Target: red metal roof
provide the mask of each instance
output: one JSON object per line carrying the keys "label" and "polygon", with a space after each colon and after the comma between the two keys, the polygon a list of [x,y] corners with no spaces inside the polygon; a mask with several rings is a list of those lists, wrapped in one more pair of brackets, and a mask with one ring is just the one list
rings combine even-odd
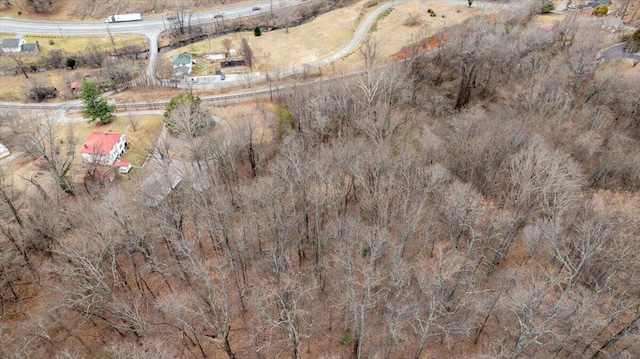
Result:
{"label": "red metal roof", "polygon": [[554,25],[549,23],[541,24],[541,25],[538,27],[547,31],[552,31],[554,29]]}
{"label": "red metal roof", "polygon": [[130,162],[125,160],[116,160],[113,165],[117,167],[126,167],[130,165]]}
{"label": "red metal roof", "polygon": [[85,153],[103,155],[107,155],[110,151],[113,146],[118,142],[122,134],[118,133],[110,132],[92,132],[89,136],[80,151],[80,153]]}

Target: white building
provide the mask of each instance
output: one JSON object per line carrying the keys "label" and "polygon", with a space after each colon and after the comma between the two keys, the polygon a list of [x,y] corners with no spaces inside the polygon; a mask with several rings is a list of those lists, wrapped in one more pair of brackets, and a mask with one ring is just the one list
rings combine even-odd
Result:
{"label": "white building", "polygon": [[23,39],[4,39],[1,43],[2,52],[7,53],[17,53],[21,52],[23,44],[24,45],[26,45],[26,41]]}
{"label": "white building", "polygon": [[84,161],[90,163],[95,163],[109,166],[113,165],[120,155],[124,153],[126,148],[126,137],[124,134],[109,132],[92,132],[89,136],[80,151]]}
{"label": "white building", "polygon": [[10,155],[10,152],[6,146],[0,143],[0,159],[4,158]]}

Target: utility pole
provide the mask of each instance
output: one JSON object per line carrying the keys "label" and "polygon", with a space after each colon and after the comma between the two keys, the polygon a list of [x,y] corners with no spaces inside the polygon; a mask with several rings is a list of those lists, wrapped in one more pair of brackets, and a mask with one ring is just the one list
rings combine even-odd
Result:
{"label": "utility pole", "polygon": [[60,27],[58,25],[58,29],[63,40],[64,42],[65,40]]}
{"label": "utility pole", "polygon": [[106,26],[109,37],[113,47],[115,56],[119,56],[118,55],[114,39],[109,26],[109,23],[107,23]]}

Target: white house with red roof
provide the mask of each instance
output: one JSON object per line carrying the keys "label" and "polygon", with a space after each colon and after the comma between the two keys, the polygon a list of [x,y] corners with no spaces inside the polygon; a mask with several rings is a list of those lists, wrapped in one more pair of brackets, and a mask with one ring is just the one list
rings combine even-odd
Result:
{"label": "white house with red roof", "polygon": [[127,173],[132,166],[128,161],[118,160],[119,156],[125,152],[126,148],[126,138],[125,134],[110,132],[93,132],[88,137],[86,141],[83,145],[80,151],[84,161],[90,163],[95,163],[100,165],[113,166],[118,167],[121,173]]}

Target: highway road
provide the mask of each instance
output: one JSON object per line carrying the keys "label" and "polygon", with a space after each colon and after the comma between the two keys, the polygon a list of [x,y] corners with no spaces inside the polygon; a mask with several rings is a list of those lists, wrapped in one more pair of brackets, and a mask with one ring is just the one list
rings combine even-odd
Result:
{"label": "highway road", "polygon": [[[164,17],[144,17],[142,21],[118,23],[92,22],[76,21],[70,22],[42,21],[15,19],[1,17],[0,22],[0,31],[21,34],[41,34],[86,35],[105,34],[108,28],[112,33],[123,34],[139,34],[147,36],[160,33],[171,26],[171,22]],[[241,18],[271,11],[272,1],[264,0],[251,3],[210,10],[193,14],[191,20],[193,24],[210,23],[215,21],[214,15],[223,14],[222,20]],[[302,4],[304,0],[273,0],[273,10]],[[252,11],[253,7],[260,7],[260,10]]]}

